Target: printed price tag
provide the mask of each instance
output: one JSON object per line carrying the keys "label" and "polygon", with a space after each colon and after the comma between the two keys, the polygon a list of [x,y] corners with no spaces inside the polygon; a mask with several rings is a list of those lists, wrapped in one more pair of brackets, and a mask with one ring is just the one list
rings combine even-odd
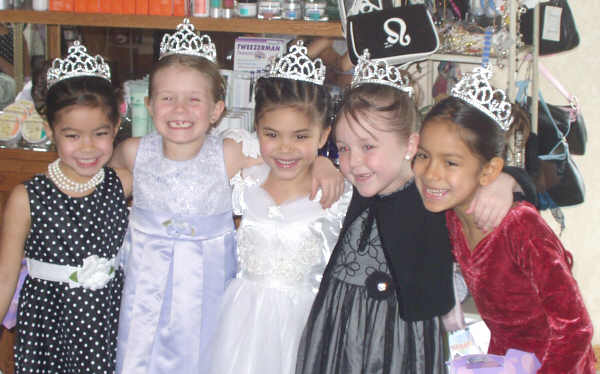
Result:
{"label": "printed price tag", "polygon": [[553,6],[546,6],[544,9],[544,22],[542,30],[542,39],[550,41],[559,42],[560,40],[561,18],[562,12],[562,8]]}

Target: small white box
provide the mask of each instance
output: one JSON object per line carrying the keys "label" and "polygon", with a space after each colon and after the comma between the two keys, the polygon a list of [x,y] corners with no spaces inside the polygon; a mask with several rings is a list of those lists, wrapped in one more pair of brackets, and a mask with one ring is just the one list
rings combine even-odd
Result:
{"label": "small white box", "polygon": [[283,55],[287,50],[286,46],[289,39],[277,38],[265,38],[243,37],[238,37],[235,42],[234,63],[234,71],[256,72],[261,71],[275,59],[273,58]]}

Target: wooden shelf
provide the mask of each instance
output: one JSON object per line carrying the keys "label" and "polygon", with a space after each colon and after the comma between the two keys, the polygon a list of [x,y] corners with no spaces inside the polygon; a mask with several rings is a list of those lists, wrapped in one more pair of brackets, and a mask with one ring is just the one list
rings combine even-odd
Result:
{"label": "wooden shelf", "polygon": [[19,149],[0,149],[0,206],[2,206],[14,186],[25,181],[38,173],[43,173],[47,168],[48,163],[57,159],[57,152],[43,152]]}
{"label": "wooden shelf", "polygon": [[[181,22],[182,17],[176,16],[130,15],[84,13],[20,10],[1,10],[0,19],[3,22],[85,26],[132,28],[161,29],[172,30]],[[337,37],[342,37],[342,30],[339,22],[316,22],[281,20],[261,20],[254,18],[233,18],[229,19],[217,18],[207,18],[189,17],[196,29],[205,32],[264,33]]]}

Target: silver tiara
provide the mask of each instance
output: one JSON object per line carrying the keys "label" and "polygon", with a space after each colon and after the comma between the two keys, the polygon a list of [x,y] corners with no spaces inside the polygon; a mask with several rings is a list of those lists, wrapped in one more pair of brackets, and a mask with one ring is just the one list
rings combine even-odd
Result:
{"label": "silver tiara", "polygon": [[172,34],[166,34],[164,35],[160,45],[160,53],[159,60],[167,56],[177,54],[196,56],[205,58],[213,62],[216,62],[217,53],[215,45],[211,40],[210,36],[205,34],[200,36],[196,34],[194,25],[190,23],[189,19],[185,18],[182,23],[177,26],[177,31]]}
{"label": "silver tiara", "polygon": [[68,55],[63,59],[57,58],[53,60],[52,64],[47,73],[47,88],[48,88],[60,81],[74,77],[87,76],[99,77],[108,80],[110,83],[111,75],[109,65],[105,62],[103,57],[99,55],[93,57],[87,53],[87,48],[81,44],[77,39],[68,50]]}
{"label": "silver tiara", "polygon": [[288,53],[276,59],[274,63],[270,65],[269,70],[265,77],[270,78],[285,78],[295,80],[310,82],[318,85],[322,85],[325,79],[325,74],[326,68],[321,59],[311,60],[307,53],[307,49],[303,44],[303,40],[298,40],[296,44],[291,46]]}
{"label": "silver tiara", "polygon": [[375,0],[372,2],[368,0],[358,0],[353,3],[352,8],[348,11],[348,15],[352,15],[365,13],[369,13],[375,11],[379,11],[383,9],[383,6],[381,0]]}
{"label": "silver tiara", "polygon": [[354,69],[353,79],[351,85],[353,87],[368,83],[387,85],[400,90],[406,93],[411,97],[413,93],[413,89],[410,85],[409,78],[397,67],[387,64],[387,62],[380,60],[370,60],[370,54],[368,49],[364,49],[362,56],[358,56],[358,63]]}
{"label": "silver tiara", "polygon": [[490,65],[476,67],[472,73],[465,73],[460,81],[452,88],[451,95],[460,99],[474,106],[488,116],[498,124],[503,131],[507,131],[513,121],[511,103],[506,100],[506,96],[504,91],[500,89],[493,90],[489,82],[492,76],[492,69]]}

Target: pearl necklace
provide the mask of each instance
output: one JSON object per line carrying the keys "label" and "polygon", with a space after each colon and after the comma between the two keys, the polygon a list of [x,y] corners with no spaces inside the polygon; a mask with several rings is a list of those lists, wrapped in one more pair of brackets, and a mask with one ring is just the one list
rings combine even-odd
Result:
{"label": "pearl necklace", "polygon": [[58,159],[48,165],[48,174],[53,183],[62,190],[72,192],[81,193],[92,189],[99,185],[104,180],[105,174],[103,167],[89,180],[85,183],[78,183],[71,180],[64,174],[59,166],[60,159]]}

